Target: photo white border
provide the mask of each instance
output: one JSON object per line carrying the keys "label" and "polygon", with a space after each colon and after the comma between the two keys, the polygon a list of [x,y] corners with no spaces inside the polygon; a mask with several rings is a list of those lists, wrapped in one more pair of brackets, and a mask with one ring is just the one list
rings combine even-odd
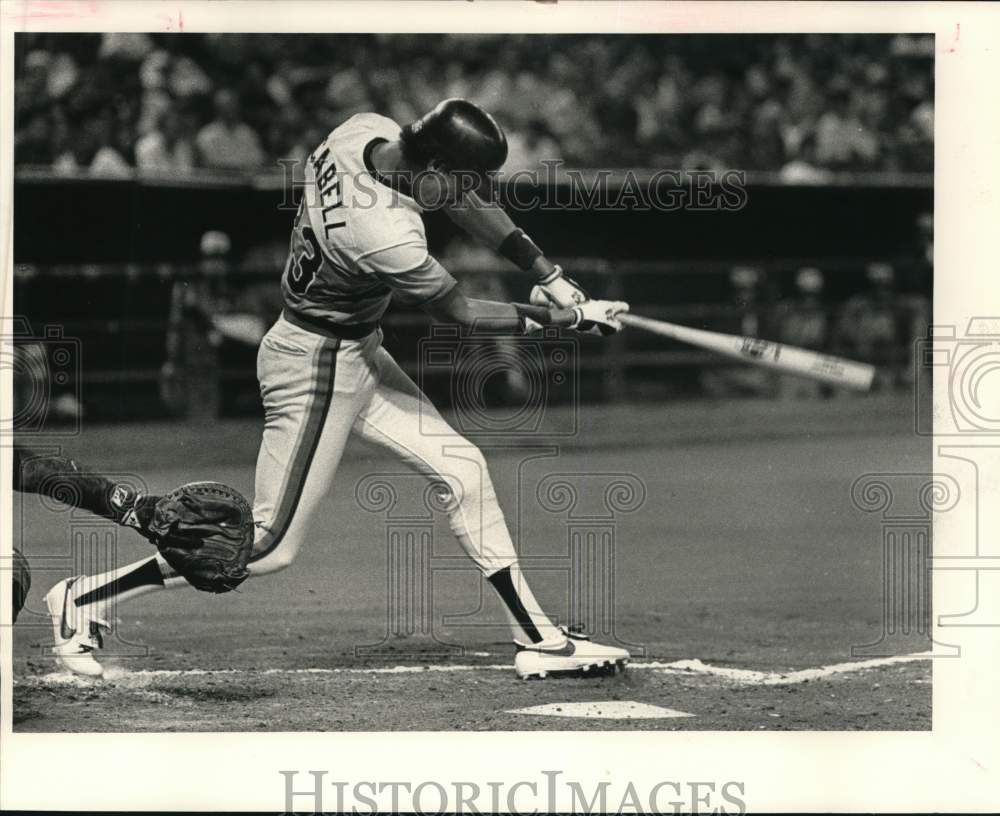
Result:
{"label": "photo white border", "polygon": [[[11,733],[11,648],[5,636],[0,657],[0,808],[39,809],[281,810],[285,786],[278,770],[325,770],[340,780],[538,780],[542,770],[563,770],[569,779],[650,785],[660,781],[745,781],[745,801],[750,811],[989,811],[1000,807],[1000,724],[997,676],[1000,630],[948,628],[939,639],[961,645],[962,657],[934,661],[933,732],[832,733],[820,732],[622,732],[378,733],[102,735]],[[379,32],[596,32],[622,33],[793,32],[933,32],[936,36],[935,323],[961,326],[992,303],[1000,314],[1000,174],[996,151],[1000,117],[996,80],[1000,73],[1000,8],[985,3],[794,3],[494,2],[399,2],[138,0],[1,0],[0,5],[0,206],[4,315],[12,309],[12,194],[13,106],[13,35],[16,30],[108,31]],[[970,583],[935,575],[935,613],[968,609]],[[0,518],[10,519],[10,451],[0,450],[4,479]],[[0,409],[11,410],[10,371],[2,372]],[[0,623],[10,625],[7,584],[0,591]],[[11,530],[4,524],[0,554],[11,555]],[[997,491],[997,473],[981,487]],[[939,378],[936,394],[949,386]]]}

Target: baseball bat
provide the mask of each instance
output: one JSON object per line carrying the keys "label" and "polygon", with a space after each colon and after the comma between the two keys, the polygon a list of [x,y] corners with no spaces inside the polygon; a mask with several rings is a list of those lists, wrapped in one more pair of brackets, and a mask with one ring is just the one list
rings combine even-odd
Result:
{"label": "baseball bat", "polygon": [[629,314],[620,314],[618,318],[622,324],[644,330],[746,362],[786,373],[796,374],[838,386],[867,391],[872,383],[875,371],[874,366],[787,345],[751,337],[733,335],[703,330]]}

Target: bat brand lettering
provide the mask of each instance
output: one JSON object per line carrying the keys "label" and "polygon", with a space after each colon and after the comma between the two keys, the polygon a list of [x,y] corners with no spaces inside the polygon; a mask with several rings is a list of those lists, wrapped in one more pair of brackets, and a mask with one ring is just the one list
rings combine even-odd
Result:
{"label": "bat brand lettering", "polygon": [[830,375],[842,375],[844,371],[843,366],[836,360],[828,358],[819,358],[814,365],[815,370],[822,373]]}
{"label": "bat brand lettering", "polygon": [[752,358],[759,359],[769,355],[775,360],[779,358],[780,348],[767,341],[754,338],[745,337],[741,349],[741,353]]}

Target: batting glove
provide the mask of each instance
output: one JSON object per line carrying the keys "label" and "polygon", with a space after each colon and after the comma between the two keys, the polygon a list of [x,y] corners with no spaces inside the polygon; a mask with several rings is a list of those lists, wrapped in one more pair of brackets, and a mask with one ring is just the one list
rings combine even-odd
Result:
{"label": "batting glove", "polygon": [[576,321],[569,327],[579,332],[607,336],[622,330],[622,323],[617,319],[617,315],[629,312],[629,306],[626,302],[616,301],[589,300],[573,308]]}
{"label": "batting glove", "polygon": [[556,264],[552,272],[547,276],[539,281],[535,288],[541,291],[547,297],[547,302],[539,303],[534,305],[556,306],[562,308],[571,308],[590,299],[589,295],[572,279],[564,275],[562,268]]}

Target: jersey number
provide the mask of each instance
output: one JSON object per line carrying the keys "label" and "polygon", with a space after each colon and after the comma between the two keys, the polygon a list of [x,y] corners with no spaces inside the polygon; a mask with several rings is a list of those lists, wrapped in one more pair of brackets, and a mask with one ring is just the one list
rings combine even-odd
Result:
{"label": "jersey number", "polygon": [[294,230],[292,245],[286,272],[287,283],[290,290],[298,295],[304,295],[313,281],[323,262],[320,245],[318,240],[312,228],[306,224]]}

